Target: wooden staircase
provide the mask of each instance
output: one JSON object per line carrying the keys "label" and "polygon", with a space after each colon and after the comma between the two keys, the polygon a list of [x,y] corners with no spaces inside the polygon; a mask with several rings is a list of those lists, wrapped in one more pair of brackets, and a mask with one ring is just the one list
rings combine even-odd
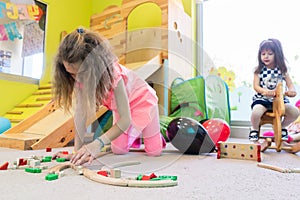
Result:
{"label": "wooden staircase", "polygon": [[49,85],[40,86],[36,92],[35,92],[20,104],[15,106],[11,111],[6,112],[6,114],[2,117],[9,119],[13,127],[25,119],[29,117],[37,112],[47,105],[52,99],[51,88],[51,84],[47,84]]}
{"label": "wooden staircase", "polygon": [[[65,147],[74,137],[74,122],[72,114],[66,113],[61,109],[59,109],[56,103],[51,99],[51,85],[47,86],[42,86],[26,100],[7,113],[4,117],[8,118],[13,123],[12,128],[1,134],[0,135],[0,147],[12,148],[21,150],[42,149],[50,147],[52,148]],[[103,107],[96,113],[95,118],[91,119],[87,122],[87,126],[93,122],[104,113],[107,109]]]}

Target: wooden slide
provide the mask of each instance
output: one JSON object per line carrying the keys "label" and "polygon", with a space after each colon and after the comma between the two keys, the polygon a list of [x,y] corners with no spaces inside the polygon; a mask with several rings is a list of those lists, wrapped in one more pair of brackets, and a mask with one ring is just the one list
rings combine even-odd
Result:
{"label": "wooden slide", "polygon": [[[54,102],[50,100],[46,105],[41,107],[36,113],[22,120],[11,128],[2,134],[0,134],[0,147],[4,147],[18,149],[23,150],[38,149],[49,148],[47,147],[55,148],[62,147],[66,146],[69,142],[73,140],[74,136],[74,123],[72,115],[64,112],[63,110],[58,108],[58,106]],[[160,54],[149,61],[145,62],[133,63],[126,65],[129,68],[135,71],[138,75],[144,79],[148,78],[157,71],[159,70],[162,65],[162,59]],[[87,122],[87,126],[93,123],[98,118],[108,110],[102,106],[96,114],[95,118],[91,119]],[[22,107],[29,107],[37,104],[25,104],[27,105],[22,105]],[[15,112],[11,112],[12,115]]]}

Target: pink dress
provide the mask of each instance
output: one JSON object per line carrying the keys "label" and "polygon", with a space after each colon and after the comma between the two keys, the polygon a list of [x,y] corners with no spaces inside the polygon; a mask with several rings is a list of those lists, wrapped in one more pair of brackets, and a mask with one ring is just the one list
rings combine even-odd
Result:
{"label": "pink dress", "polygon": [[119,120],[119,115],[115,98],[114,97],[114,89],[117,85],[120,80],[123,79],[128,97],[132,122],[129,128],[122,134],[112,142],[112,149],[114,153],[119,154],[123,154],[128,152],[133,142],[142,135],[144,139],[145,151],[150,155],[156,156],[161,154],[162,148],[164,144],[163,139],[161,135],[160,130],[158,107],[158,98],[154,89],[149,86],[147,82],[138,77],[136,73],[119,64],[115,64],[115,70],[114,85],[112,90],[109,95],[109,98],[104,101],[103,105],[113,112],[113,125]]}

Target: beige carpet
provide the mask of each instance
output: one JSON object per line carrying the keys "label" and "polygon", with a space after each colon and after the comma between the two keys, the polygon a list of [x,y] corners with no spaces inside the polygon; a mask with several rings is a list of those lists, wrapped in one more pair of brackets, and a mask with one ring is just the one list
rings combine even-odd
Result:
{"label": "beige carpet", "polygon": [[[130,152],[129,154],[120,156],[109,154],[95,161],[89,168],[96,170],[101,168],[103,164],[108,165],[128,161],[138,161],[142,164],[123,167],[120,168],[124,177],[135,177],[141,174],[149,175],[153,172],[157,175],[176,175],[178,178],[178,186],[162,188],[139,188],[121,187],[101,184],[90,180],[70,169],[65,170],[64,176],[54,181],[46,181],[45,178],[47,171],[37,174],[28,173],[23,170],[10,170],[0,171],[0,199],[6,200],[21,199],[32,200],[39,199],[67,199],[74,200],[101,199],[109,200],[113,199],[136,200],[153,199],[158,200],[170,199],[174,200],[193,199],[231,199],[245,200],[262,199],[266,200],[273,199],[279,200],[288,199],[286,200],[300,199],[300,173],[282,173],[258,167],[256,161],[229,159],[216,159],[216,153],[195,156],[193,155],[182,155],[177,152],[168,151],[159,157],[148,157],[144,153],[136,152]],[[290,154],[283,151],[279,153],[274,150],[267,150],[263,155],[262,163],[265,163],[288,168],[300,168],[300,154]],[[0,165],[7,161],[12,162],[18,158],[33,155],[43,155],[52,154],[60,149],[55,149],[50,153],[45,152],[45,150],[33,151],[21,151],[10,149],[0,148]],[[167,149],[174,149],[173,145],[169,144]],[[55,160],[49,166],[58,164]],[[64,150],[71,150],[71,147],[64,148]]]}

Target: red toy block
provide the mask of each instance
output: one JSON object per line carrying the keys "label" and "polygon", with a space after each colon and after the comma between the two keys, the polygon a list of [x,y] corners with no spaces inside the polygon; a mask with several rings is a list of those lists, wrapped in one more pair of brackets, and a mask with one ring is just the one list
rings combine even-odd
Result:
{"label": "red toy block", "polygon": [[98,171],[97,174],[108,177],[108,175],[107,171]]}
{"label": "red toy block", "polygon": [[18,161],[20,167],[21,166],[27,165],[27,159],[21,158],[19,158],[19,163]]}
{"label": "red toy block", "polygon": [[67,155],[70,153],[67,151],[63,151],[60,153]]}
{"label": "red toy block", "polygon": [[153,173],[148,176],[146,175],[143,175],[141,180],[149,180],[153,178],[157,178],[157,176]]}
{"label": "red toy block", "polygon": [[7,170],[8,168],[9,162],[5,162],[4,164],[0,166],[0,170]]}

